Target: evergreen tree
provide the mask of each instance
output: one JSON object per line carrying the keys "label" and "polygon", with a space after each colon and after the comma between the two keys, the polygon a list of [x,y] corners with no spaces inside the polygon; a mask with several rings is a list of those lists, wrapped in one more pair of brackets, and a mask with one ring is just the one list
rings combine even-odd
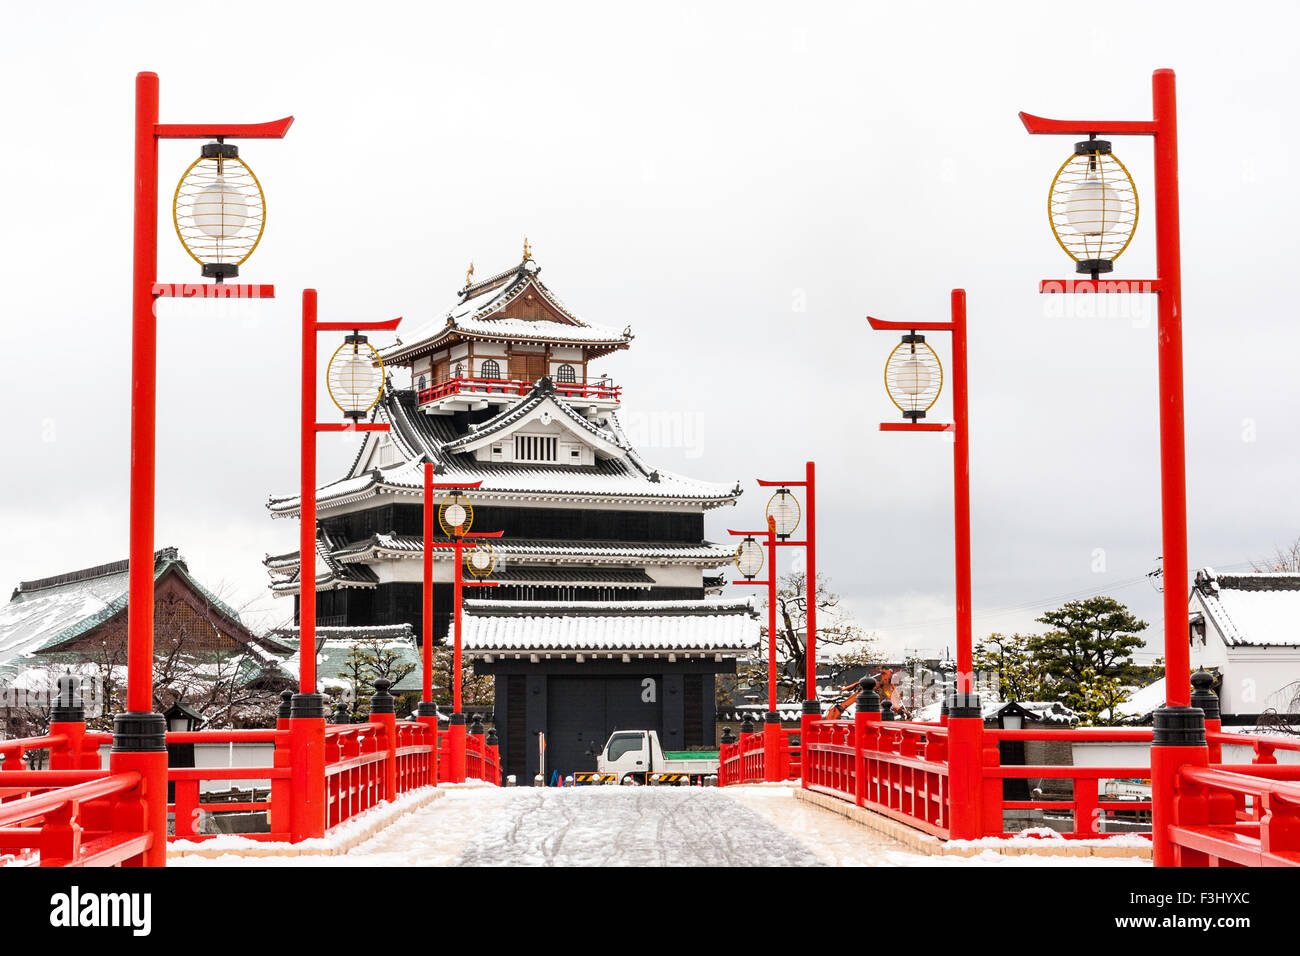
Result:
{"label": "evergreen tree", "polygon": [[1024,645],[1055,690],[1057,699],[1083,713],[1096,703],[1085,692],[1085,684],[1095,685],[1098,681],[1114,679],[1121,684],[1142,684],[1150,678],[1150,668],[1137,665],[1132,658],[1133,651],[1145,645],[1138,635],[1149,625],[1130,613],[1125,605],[1108,596],[1098,596],[1079,601],[1071,601],[1037,619],[1054,629],[1046,634],[1029,636]]}

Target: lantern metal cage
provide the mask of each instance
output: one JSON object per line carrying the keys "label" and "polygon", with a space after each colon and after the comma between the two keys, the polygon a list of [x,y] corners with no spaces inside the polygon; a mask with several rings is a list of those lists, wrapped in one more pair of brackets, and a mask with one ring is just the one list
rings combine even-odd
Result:
{"label": "lantern metal cage", "polygon": [[766,510],[766,515],[779,538],[786,539],[795,531],[799,524],[801,517],[801,508],[798,501],[790,492],[788,488],[782,487],[769,500]]}
{"label": "lantern metal cage", "polygon": [[762,570],[764,563],[763,547],[751,536],[746,536],[737,546],[734,558],[734,563],[738,570],[747,580],[751,580]]}
{"label": "lantern metal cage", "polygon": [[362,419],[377,403],[381,397],[384,383],[383,360],[364,334],[355,332],[346,337],[329,361],[326,377],[330,396],[345,417],[355,421]]}
{"label": "lantern metal cage", "polygon": [[888,358],[885,368],[885,385],[889,397],[905,418],[913,422],[923,418],[937,400],[942,388],[943,372],[940,360],[923,335],[912,332],[903,336]]}
{"label": "lantern metal cage", "polygon": [[1048,212],[1053,234],[1062,248],[1076,263],[1076,272],[1096,278],[1113,270],[1113,262],[1128,246],[1133,238],[1138,218],[1138,199],[1136,187],[1126,167],[1112,152],[1109,141],[1092,139],[1076,143],[1074,154],[1063,163],[1053,180],[1049,191]]}
{"label": "lantern metal cage", "polygon": [[266,206],[260,183],[250,167],[240,159],[237,145],[219,142],[203,144],[200,157],[188,167],[177,186],[173,202],[173,219],[178,238],[191,257],[200,264],[203,276],[218,281],[238,276],[239,266],[248,259],[259,243],[264,231]]}
{"label": "lantern metal cage", "polygon": [[445,497],[440,504],[438,510],[438,518],[439,526],[448,537],[462,535],[470,531],[473,523],[474,511],[472,504],[468,498],[458,493],[454,493]]}
{"label": "lantern metal cage", "polygon": [[465,568],[474,578],[483,578],[492,574],[497,564],[497,557],[495,549],[486,541],[481,541],[478,545],[465,553]]}

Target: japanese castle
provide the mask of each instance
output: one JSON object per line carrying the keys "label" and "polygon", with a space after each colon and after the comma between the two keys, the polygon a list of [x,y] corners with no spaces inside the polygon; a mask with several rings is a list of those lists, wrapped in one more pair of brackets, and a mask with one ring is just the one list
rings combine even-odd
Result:
{"label": "japanese castle", "polygon": [[[572,313],[545,284],[527,246],[521,264],[484,280],[467,283],[446,316],[383,352],[388,382],[370,417],[391,430],[366,434],[346,475],[319,488],[315,576],[319,625],[345,629],[410,624],[419,640],[421,626],[423,464],[434,462],[435,483],[483,482],[465,493],[473,503],[473,531],[504,531],[495,545],[497,588],[466,589],[463,646],[476,671],[495,675],[494,719],[500,736],[504,770],[524,782],[539,770],[543,748],[547,773],[594,769],[594,753],[614,729],[657,729],[666,750],[715,745],[715,678],[759,642],[758,616],[749,599],[727,600],[719,596],[735,546],[705,540],[704,513],[737,502],[740,486],[696,480],[656,469],[633,448],[619,420],[623,392],[592,364],[630,346],[633,333],[591,325]],[[450,548],[434,553],[435,642],[449,640],[453,572]],[[300,586],[298,553],[266,557],[275,594],[296,595]],[[297,518],[297,495],[269,499],[272,517]]]}

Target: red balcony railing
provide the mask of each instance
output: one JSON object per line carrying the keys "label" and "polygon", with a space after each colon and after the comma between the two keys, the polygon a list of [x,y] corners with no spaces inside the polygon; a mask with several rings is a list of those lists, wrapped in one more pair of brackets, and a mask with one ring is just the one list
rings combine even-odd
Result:
{"label": "red balcony railing", "polygon": [[[448,379],[418,391],[418,404],[425,404],[450,396],[489,396],[493,395],[522,396],[530,392],[536,383],[523,380],[461,377]],[[619,402],[622,388],[606,381],[594,383],[553,383],[556,393],[568,399],[608,401]]]}

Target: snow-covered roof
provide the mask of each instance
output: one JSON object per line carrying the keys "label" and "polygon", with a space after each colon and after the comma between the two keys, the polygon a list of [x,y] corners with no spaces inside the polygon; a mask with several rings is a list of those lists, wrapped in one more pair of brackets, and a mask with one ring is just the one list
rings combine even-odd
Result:
{"label": "snow-covered roof", "polygon": [[[124,612],[127,607],[129,572],[128,561],[116,562],[22,583],[14,590],[10,602],[0,609],[0,662],[32,654],[51,651]],[[165,548],[155,553],[155,582],[171,570],[177,573],[212,606],[236,625],[243,627],[238,613],[193,579],[176,548]]]}
{"label": "snow-covered roof", "polygon": [[[383,359],[390,364],[404,364],[416,357],[463,338],[500,339],[528,343],[562,343],[603,347],[602,352],[626,347],[633,336],[628,328],[621,332],[587,323],[569,310],[539,278],[540,268],[533,259],[525,259],[519,266],[467,287],[460,293],[461,300],[441,318],[417,330],[410,341],[382,350]],[[522,301],[530,304],[536,295],[554,318],[525,318],[510,314],[512,306]]]}
{"label": "snow-covered roof", "polygon": [[527,397],[486,422],[471,426],[465,435],[444,444],[443,451],[460,452],[473,450],[496,436],[508,434],[535,411],[541,414],[551,410],[561,424],[596,447],[606,457],[619,457],[631,449],[625,435],[610,426],[607,419],[597,425],[573,409],[568,403],[557,398],[551,379],[543,377]]}
{"label": "snow-covered roof", "polygon": [[[377,588],[378,577],[371,568],[358,564],[344,564],[338,561],[335,553],[346,543],[323,529],[318,529],[316,544],[316,591],[323,591],[345,588]],[[299,592],[299,552],[284,555],[266,556],[264,563],[272,577],[271,591],[278,595],[295,594]]]}
{"label": "snow-covered roof", "polygon": [[[709,542],[695,543],[629,543],[582,540],[503,538],[493,542],[493,549],[505,558],[536,558],[565,563],[634,562],[659,561],[688,562],[717,568],[734,558],[734,548]],[[404,558],[421,558],[423,553],[423,538],[411,535],[375,534],[368,539],[350,544],[335,551],[334,556],[342,564],[372,561],[377,557]],[[435,553],[435,560],[452,560],[449,556],[441,558]],[[437,549],[444,555],[450,554],[449,549]],[[450,540],[438,535],[437,541]]]}
{"label": "snow-covered roof", "polygon": [[1140,719],[1150,714],[1165,702],[1166,679],[1162,677],[1147,685],[1131,689],[1127,698],[1114,708],[1115,716],[1127,719]]}
{"label": "snow-covered roof", "polygon": [[1192,597],[1193,607],[1198,602],[1228,646],[1300,646],[1300,574],[1282,573],[1218,574],[1212,568],[1204,568],[1197,572]]}
{"label": "snow-covered roof", "polygon": [[[1079,714],[1058,701],[1015,701],[1014,705],[1028,711],[1036,721],[1046,724],[1073,725],[1079,722]],[[988,721],[996,719],[1000,711],[1012,704],[994,698],[990,695],[981,694],[981,715],[983,720]],[[942,701],[935,701],[918,709],[913,719],[922,722],[934,722],[941,718]]]}
{"label": "snow-covered roof", "polygon": [[752,601],[704,600],[605,603],[601,602],[511,602],[484,600],[464,601],[463,645],[466,652],[481,656],[510,651],[627,652],[706,652],[731,657],[751,649],[759,639],[760,627]]}
{"label": "snow-covered roof", "polygon": [[[422,500],[424,461],[434,462],[437,483],[483,482],[474,493],[476,499],[547,500],[559,496],[579,502],[626,503],[656,503],[706,508],[734,504],[741,493],[740,484],[702,481],[652,468],[634,451],[615,414],[611,412],[598,429],[604,439],[628,451],[622,456],[599,459],[595,465],[581,466],[480,462],[471,454],[458,453],[453,447],[466,436],[457,431],[451,416],[430,416],[417,411],[413,391],[394,389],[390,383],[372,413],[372,421],[391,425],[387,436],[405,459],[390,466],[359,471],[365,440],[360,446],[348,476],[318,488],[318,513],[322,514],[385,494]],[[299,495],[271,496],[267,505],[273,517],[297,517]],[[498,418],[512,415],[519,406],[535,400],[544,390],[538,386]],[[382,440],[373,436],[366,441]]]}
{"label": "snow-covered roof", "polygon": [[[316,669],[322,683],[329,686],[351,686],[348,656],[359,646],[382,650],[392,655],[396,665],[410,670],[389,689],[402,692],[422,689],[422,661],[411,624],[316,628]],[[284,672],[296,680],[300,665],[300,653],[296,651],[281,664]],[[298,644],[299,627],[286,627],[275,630],[275,634],[287,642]]]}

